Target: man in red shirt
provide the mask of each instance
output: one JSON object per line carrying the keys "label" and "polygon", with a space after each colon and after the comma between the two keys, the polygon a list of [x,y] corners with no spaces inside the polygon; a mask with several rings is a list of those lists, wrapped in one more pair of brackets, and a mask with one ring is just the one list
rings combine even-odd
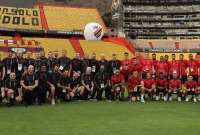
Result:
{"label": "man in red shirt", "polygon": [[195,60],[194,59],[192,54],[190,54],[189,57],[188,65],[189,69],[189,75],[193,77],[193,80],[198,81],[198,71],[199,65],[197,61]]}
{"label": "man in red shirt", "polygon": [[172,101],[172,97],[171,97],[173,93],[176,93],[178,97],[178,101],[181,101],[181,97],[182,97],[184,93],[182,93],[181,89],[182,87],[181,82],[177,77],[177,73],[173,73],[173,79],[169,81],[169,89],[167,93],[167,94],[169,101]]}
{"label": "man in red shirt", "polygon": [[168,65],[165,61],[164,57],[162,56],[161,55],[160,60],[157,64],[156,67],[156,73],[157,77],[159,77],[159,73],[162,72],[163,74],[163,76],[167,77],[168,75]]}
{"label": "man in red shirt", "polygon": [[168,82],[166,78],[164,77],[162,71],[159,76],[156,80],[156,90],[157,88],[156,93],[156,100],[158,101],[160,98],[161,97],[160,94],[163,94],[164,98],[165,101],[166,99],[166,95],[168,88]]}
{"label": "man in red shirt", "polygon": [[193,78],[194,77],[190,76],[188,77],[188,81],[186,81],[184,85],[186,89],[186,102],[190,101],[189,100],[189,99],[188,95],[192,95],[192,98],[194,102],[197,102],[196,93],[197,95],[197,82],[193,80]]}
{"label": "man in red shirt", "polygon": [[[147,53],[145,53],[145,57],[142,61],[141,59],[142,71],[143,75],[146,74],[146,73],[148,70],[150,74],[153,75],[154,68],[153,61],[149,58],[149,54]],[[144,79],[144,76],[143,77]]]}
{"label": "man in red shirt", "polygon": [[147,93],[150,98],[153,99],[153,97],[156,92],[155,84],[155,80],[152,78],[150,73],[147,73],[146,75],[146,79],[143,79],[141,83],[142,83],[141,94],[141,102],[145,102],[144,99],[144,94]]}
{"label": "man in red shirt", "polygon": [[176,60],[176,55],[174,54],[172,54],[172,61],[169,62],[169,73],[171,80],[173,77],[173,73],[176,73],[178,78],[179,78],[180,69],[180,65],[178,60]]}
{"label": "man in red shirt", "polygon": [[111,86],[112,88],[111,93],[112,95],[111,100],[114,100],[116,98],[120,98],[118,99],[123,100],[124,96],[125,89],[124,87],[125,79],[124,81],[124,76],[121,74],[120,74],[119,70],[115,70],[117,71],[113,74],[115,75],[112,75],[111,80]]}
{"label": "man in red shirt", "polygon": [[184,84],[187,79],[187,70],[188,64],[187,60],[184,60],[184,55],[182,54],[179,55],[179,59],[180,73],[180,78],[182,82],[182,84],[183,82]]}
{"label": "man in red shirt", "polygon": [[128,68],[129,70],[129,74],[132,74],[134,72],[132,71],[137,71],[139,75],[139,78],[142,74],[142,64],[141,66],[140,61],[139,63],[136,57],[134,57],[131,59],[131,63]]}
{"label": "man in red shirt", "polygon": [[128,80],[128,89],[130,100],[134,102],[134,101],[139,100],[139,96],[140,94],[139,91],[140,93],[141,83],[141,79],[138,75],[138,71],[133,71],[133,73]]}
{"label": "man in red shirt", "polygon": [[129,55],[126,51],[124,54],[124,58],[121,62],[121,69],[120,67],[121,71],[120,69],[121,74],[124,76],[125,81],[127,81],[129,76],[129,69],[128,68],[131,63],[131,60],[129,59]]}

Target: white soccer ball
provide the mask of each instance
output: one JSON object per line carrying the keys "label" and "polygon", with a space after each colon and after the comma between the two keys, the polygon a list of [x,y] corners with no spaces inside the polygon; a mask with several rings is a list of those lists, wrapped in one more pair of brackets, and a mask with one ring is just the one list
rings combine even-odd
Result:
{"label": "white soccer ball", "polygon": [[101,40],[104,34],[103,27],[99,24],[94,22],[92,23],[88,23],[85,27],[84,32],[84,36],[86,40]]}

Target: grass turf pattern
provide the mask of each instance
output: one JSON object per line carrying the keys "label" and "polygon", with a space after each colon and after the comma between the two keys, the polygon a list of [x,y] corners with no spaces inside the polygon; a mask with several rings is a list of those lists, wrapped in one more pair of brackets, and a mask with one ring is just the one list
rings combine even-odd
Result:
{"label": "grass turf pattern", "polygon": [[105,101],[99,102],[85,101],[77,102],[65,103],[58,104],[54,106],[49,105],[37,106],[25,107],[21,106],[5,107],[0,107],[0,134],[3,135],[130,135],[128,134],[137,135],[200,135],[200,103],[196,103],[160,102],[148,102],[144,104],[140,103],[122,102],[115,102],[109,103]]}

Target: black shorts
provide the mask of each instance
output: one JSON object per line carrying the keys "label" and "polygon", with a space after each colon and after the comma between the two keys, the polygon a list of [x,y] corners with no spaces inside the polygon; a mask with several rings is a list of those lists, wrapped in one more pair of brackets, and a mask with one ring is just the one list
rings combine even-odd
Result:
{"label": "black shorts", "polygon": [[181,77],[181,82],[184,83],[187,81],[187,75]]}

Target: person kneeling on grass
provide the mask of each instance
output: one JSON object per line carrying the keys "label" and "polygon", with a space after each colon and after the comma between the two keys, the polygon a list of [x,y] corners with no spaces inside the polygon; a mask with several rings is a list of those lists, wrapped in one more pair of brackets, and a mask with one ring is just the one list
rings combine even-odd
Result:
{"label": "person kneeling on grass", "polygon": [[7,79],[6,79],[4,88],[1,94],[2,94],[3,101],[7,101],[5,102],[9,104],[7,105],[11,105],[14,104],[15,101],[20,102],[22,101],[21,93],[20,84],[19,86],[19,81],[16,80],[16,76],[14,72],[12,72],[11,74],[10,72],[10,77]]}
{"label": "person kneeling on grass", "polygon": [[169,90],[167,91],[167,95],[170,101],[172,100],[172,94],[177,94],[178,98],[179,103],[182,99],[183,97],[184,99],[184,91],[180,89],[182,89],[181,80],[178,79],[176,73],[173,73],[173,79],[169,81]]}
{"label": "person kneeling on grass", "polygon": [[150,98],[152,101],[155,94],[156,94],[155,81],[151,76],[152,75],[148,72],[146,75],[146,79],[143,79],[142,81],[141,96],[141,102],[145,102],[144,97],[145,93],[147,93],[149,98]]}
{"label": "person kneeling on grass", "polygon": [[91,99],[92,97],[92,95],[94,91],[94,85],[92,73],[92,68],[91,67],[87,67],[86,70],[86,71],[83,75],[82,73],[81,81],[84,88],[84,92],[83,99],[88,100],[86,99]]}
{"label": "person kneeling on grass", "polygon": [[140,89],[142,85],[141,84],[142,79],[138,76],[138,71],[133,71],[133,74],[129,77],[128,82],[128,88],[130,89],[128,89],[130,100],[134,102],[137,101],[141,100],[140,99],[139,96],[140,98]]}
{"label": "person kneeling on grass", "polygon": [[72,90],[72,91],[74,94],[74,98],[78,99],[82,99],[80,98],[83,97],[84,92],[84,88],[85,87],[81,86],[81,80],[80,73],[76,72],[75,73],[74,71],[73,76],[71,79],[70,86]]}
{"label": "person kneeling on grass", "polygon": [[186,96],[185,94],[186,98],[186,102],[190,101],[189,100],[188,94],[189,95],[191,95],[193,100],[193,102],[197,102],[196,93],[197,95],[196,91],[197,93],[197,82],[193,80],[193,77],[191,76],[189,76],[187,81],[186,81],[184,85],[186,89]]}
{"label": "person kneeling on grass", "polygon": [[23,75],[20,83],[22,87],[23,91],[23,95],[24,103],[27,107],[27,105],[32,105],[34,101],[35,91],[38,86],[38,76],[35,72],[34,74],[34,66],[30,65],[29,66],[26,74],[25,72]]}
{"label": "person kneeling on grass", "polygon": [[116,71],[112,77],[111,78],[111,88],[112,86],[111,95],[111,100],[118,99],[123,100],[124,98],[124,94],[125,90],[124,85],[125,82],[124,77],[122,74],[121,75],[119,70],[116,70]]}
{"label": "person kneeling on grass", "polygon": [[162,93],[164,97],[163,96],[164,101],[167,101],[167,96],[166,96],[168,88],[168,82],[166,78],[164,76],[162,72],[160,72],[160,74],[158,78],[156,80],[156,90],[157,88],[156,93],[156,101],[158,101],[160,99],[161,95]]}
{"label": "person kneeling on grass", "polygon": [[70,86],[71,80],[69,76],[69,72],[66,68],[66,70],[64,70],[63,74],[60,78],[58,84],[58,88],[60,88],[61,92],[61,98],[66,101],[70,101],[74,96],[74,92],[73,94],[71,87]]}

